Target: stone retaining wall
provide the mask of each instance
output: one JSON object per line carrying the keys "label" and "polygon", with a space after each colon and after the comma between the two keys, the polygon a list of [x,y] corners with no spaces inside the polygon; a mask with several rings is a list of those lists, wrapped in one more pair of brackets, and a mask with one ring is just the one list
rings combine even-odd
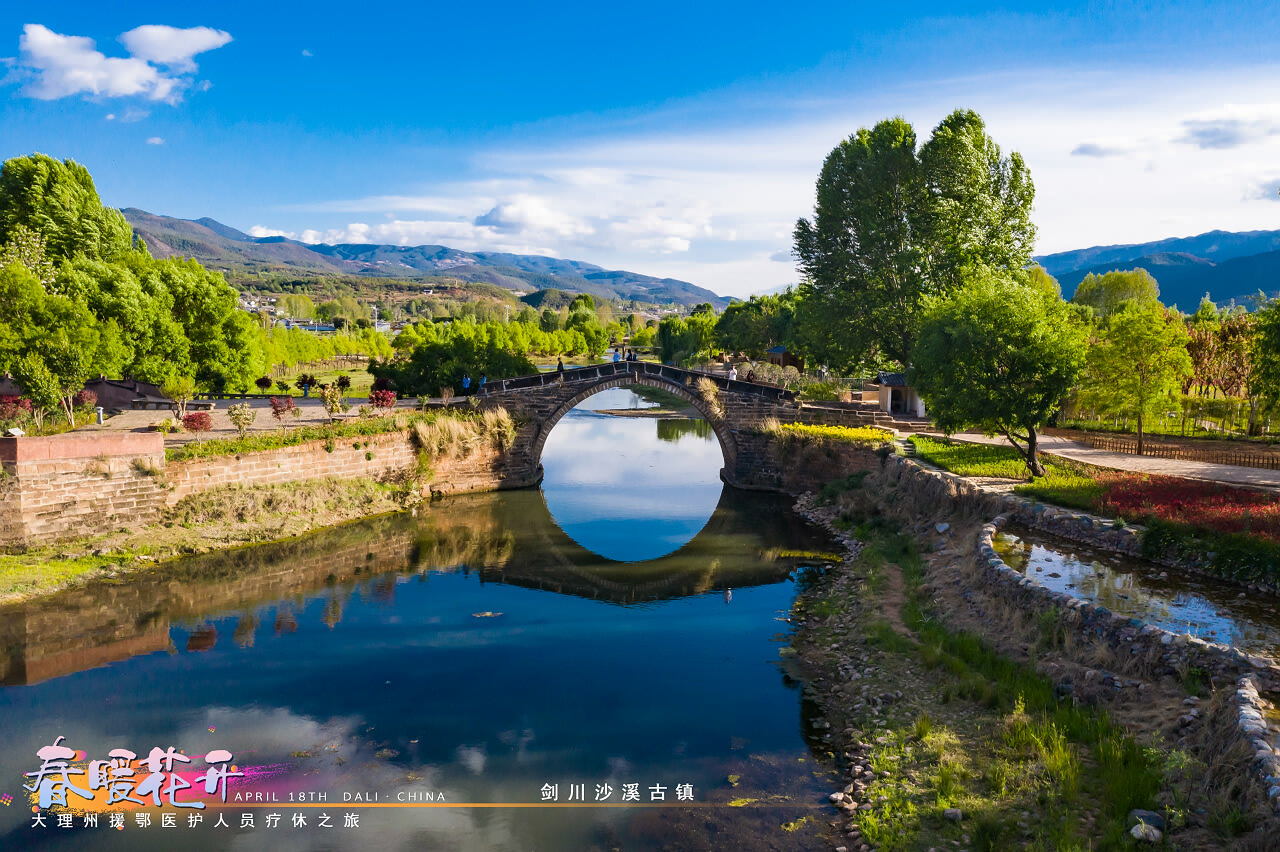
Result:
{"label": "stone retaining wall", "polygon": [[942,494],[953,500],[966,501],[995,516],[980,529],[976,554],[992,582],[991,590],[1025,611],[1058,611],[1063,624],[1087,641],[1100,640],[1113,648],[1143,659],[1162,675],[1175,677],[1193,665],[1237,685],[1233,701],[1227,704],[1231,725],[1253,756],[1253,768],[1263,782],[1272,805],[1280,811],[1280,752],[1267,742],[1264,712],[1270,705],[1258,692],[1280,692],[1280,666],[1263,657],[1251,657],[1238,649],[1185,634],[1177,634],[1138,619],[1115,614],[1103,606],[1046,587],[1007,565],[995,551],[993,539],[1000,527],[1013,521],[1082,543],[1132,555],[1139,552],[1139,533],[1132,528],[1118,528],[1109,519],[1047,507],[1014,495],[994,493],[958,475],[927,467],[913,460],[894,456],[886,461],[886,476],[916,499],[935,499]]}
{"label": "stone retaining wall", "polygon": [[164,467],[163,436],[158,433],[74,433],[49,437],[0,438],[0,465],[5,473],[0,488],[0,543],[17,543],[101,532],[122,526],[131,526],[156,520],[164,505],[164,493],[155,475]]}
{"label": "stone retaining wall", "polygon": [[[283,448],[166,463],[161,433],[87,433],[40,438],[0,438],[0,459],[4,473],[0,478],[0,545],[19,545],[97,534],[122,527],[135,527],[156,521],[166,508],[193,494],[226,485],[266,485],[334,477],[383,479],[417,471],[419,457],[407,431],[365,436],[316,440]],[[475,450],[464,459],[435,459],[427,487],[432,495],[491,490],[534,484],[508,456],[488,448]]]}

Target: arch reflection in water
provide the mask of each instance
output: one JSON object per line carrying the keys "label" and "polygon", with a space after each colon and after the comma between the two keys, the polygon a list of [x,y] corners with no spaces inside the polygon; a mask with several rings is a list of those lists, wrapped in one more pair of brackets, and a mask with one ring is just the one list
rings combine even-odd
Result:
{"label": "arch reflection in water", "polygon": [[711,517],[723,489],[719,473],[724,464],[722,451],[709,424],[700,419],[668,419],[609,415],[600,411],[657,407],[626,388],[613,388],[594,395],[563,416],[548,437],[542,453],[544,476],[542,490],[554,521],[577,543],[606,558],[626,562],[650,560],[674,551],[691,540]]}

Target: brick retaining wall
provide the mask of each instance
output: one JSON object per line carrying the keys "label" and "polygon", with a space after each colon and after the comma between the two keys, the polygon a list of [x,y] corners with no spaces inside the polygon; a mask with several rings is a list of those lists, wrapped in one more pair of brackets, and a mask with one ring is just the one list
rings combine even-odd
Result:
{"label": "brick retaining wall", "polygon": [[[132,527],[157,521],[164,509],[191,495],[221,486],[278,484],[332,477],[383,479],[417,470],[417,452],[407,432],[314,441],[278,449],[165,463],[161,433],[99,433],[93,432],[43,438],[0,438],[0,459],[5,475],[0,478],[0,545],[20,545],[102,533],[121,527]],[[465,493],[533,484],[519,471],[512,471],[509,459],[490,448],[476,450],[464,459],[439,459],[433,463],[434,474],[427,486],[431,494]]]}

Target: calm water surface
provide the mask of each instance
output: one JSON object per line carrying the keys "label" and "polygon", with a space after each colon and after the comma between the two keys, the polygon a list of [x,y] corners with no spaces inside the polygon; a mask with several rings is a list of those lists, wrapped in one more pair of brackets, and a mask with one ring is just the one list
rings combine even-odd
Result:
{"label": "calm water surface", "polygon": [[1058,591],[1067,591],[1078,598],[1096,601],[1114,612],[1135,617],[1177,633],[1183,633],[1280,658],[1280,599],[1243,590],[1237,585],[1173,571],[1157,565],[1079,546],[1067,540],[1015,527],[997,534],[993,545],[1007,564],[1039,583]]}
{"label": "calm water surface", "polygon": [[[22,609],[0,610],[0,790],[15,798],[0,811],[0,848],[600,850],[809,848],[816,840],[807,830],[780,832],[779,826],[824,806],[827,772],[812,761],[807,704],[777,662],[795,589],[823,565],[827,540],[787,510],[787,501],[721,488],[719,444],[704,423],[604,416],[583,408],[566,416],[546,442],[544,488],[451,499],[409,515],[368,520],[289,543],[191,559],[154,576],[92,585]],[[257,776],[229,788],[276,796],[272,807],[229,806],[223,813],[230,828],[214,828],[215,810],[193,829],[180,811],[176,827],[137,825],[132,811],[123,830],[55,827],[34,828],[21,774],[39,767],[36,751],[61,736],[92,760],[122,746],[140,754],[173,746],[196,756],[221,747]],[[671,803],[678,785],[689,784],[699,808],[355,808],[342,798],[375,795],[384,803],[443,795],[448,803],[541,803],[543,785],[556,785],[560,804],[578,791],[590,803],[607,783],[618,805],[625,784],[635,784],[644,803],[658,785]],[[619,389],[586,401],[590,409],[641,406],[634,394]],[[320,808],[290,807],[289,794],[325,793]],[[779,807],[724,807],[733,799],[764,799]],[[361,827],[345,828],[345,814],[355,812]],[[254,814],[255,828],[240,828],[244,813]],[[265,827],[270,813],[282,815],[278,828]],[[296,812],[308,825],[291,827]]]}

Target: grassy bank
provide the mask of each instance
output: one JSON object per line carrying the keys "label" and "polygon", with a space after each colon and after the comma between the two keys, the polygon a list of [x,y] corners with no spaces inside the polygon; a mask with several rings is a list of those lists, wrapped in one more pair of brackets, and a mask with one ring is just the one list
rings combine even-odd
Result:
{"label": "grassy bank", "polygon": [[250,487],[226,486],[187,497],[166,513],[161,522],[136,529],[124,529],[100,536],[80,538],[51,545],[0,554],[0,604],[49,593],[103,575],[116,576],[180,556],[288,538],[354,520],[404,509],[416,496],[411,482],[377,482],[368,480],[320,479],[301,482]]}
{"label": "grassy bank", "polygon": [[[955,628],[937,603],[914,541],[884,521],[855,528],[864,548],[854,564],[799,596],[794,615],[803,656],[820,660],[823,675],[820,701],[832,730],[844,730],[850,782],[843,805],[849,849],[865,843],[885,852],[934,848],[1072,850],[1130,849],[1140,846],[1129,834],[1131,808],[1156,811],[1178,837],[1177,848],[1211,849],[1250,827],[1228,818],[1239,813],[1226,801],[1214,802],[1200,784],[1204,769],[1185,751],[1151,738],[1145,745],[1102,709],[1080,701],[1030,664],[1003,654],[982,636]],[[1041,619],[1029,659],[1046,666],[1064,646],[1056,617]]]}

